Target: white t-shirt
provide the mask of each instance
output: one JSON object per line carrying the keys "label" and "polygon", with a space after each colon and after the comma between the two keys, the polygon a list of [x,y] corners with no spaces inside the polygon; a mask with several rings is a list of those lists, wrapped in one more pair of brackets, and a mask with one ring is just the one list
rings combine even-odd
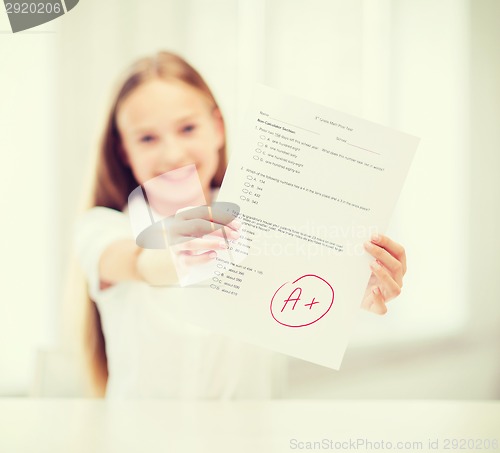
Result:
{"label": "white t-shirt", "polygon": [[98,270],[99,259],[105,249],[115,241],[127,238],[133,240],[129,219],[126,213],[103,207],[96,207],[87,211],[78,222],[76,232],[76,249],[80,263],[87,278],[90,297],[96,302],[100,315],[105,340],[109,374],[106,398],[240,399],[245,398],[268,398],[282,396],[286,380],[286,356],[214,333],[180,320],[176,315],[180,303],[177,296],[182,289],[173,287],[157,288],[142,282],[124,281],[101,291]]}

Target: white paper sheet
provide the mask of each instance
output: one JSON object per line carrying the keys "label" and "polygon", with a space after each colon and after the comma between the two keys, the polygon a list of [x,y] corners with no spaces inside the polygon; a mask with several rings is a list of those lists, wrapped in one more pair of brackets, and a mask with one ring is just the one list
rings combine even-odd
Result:
{"label": "white paper sheet", "polygon": [[373,258],[364,251],[363,244],[375,232],[384,233],[388,224],[417,146],[420,139],[260,85],[255,90],[247,119],[238,144],[233,150],[218,200],[239,204],[242,223],[241,238],[233,242],[230,252],[219,252],[212,276],[202,288],[186,288],[186,291],[198,291],[200,295],[183,304],[184,316],[190,321],[215,331],[280,352],[336,369],[340,367],[356,314],[359,309],[370,274],[369,263]]}

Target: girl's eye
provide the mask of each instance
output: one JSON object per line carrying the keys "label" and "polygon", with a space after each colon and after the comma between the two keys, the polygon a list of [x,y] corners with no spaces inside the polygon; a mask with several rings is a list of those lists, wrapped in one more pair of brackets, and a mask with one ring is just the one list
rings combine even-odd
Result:
{"label": "girl's eye", "polygon": [[156,138],[156,137],[152,135],[145,135],[140,138],[140,142],[145,143],[150,143],[157,139]]}
{"label": "girl's eye", "polygon": [[196,127],[194,124],[189,124],[183,127],[182,127],[181,131],[184,133],[188,134],[192,132]]}

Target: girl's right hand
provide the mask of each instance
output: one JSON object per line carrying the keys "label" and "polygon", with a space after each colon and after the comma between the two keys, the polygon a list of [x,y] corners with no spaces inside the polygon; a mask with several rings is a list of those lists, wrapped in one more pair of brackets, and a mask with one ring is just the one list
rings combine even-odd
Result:
{"label": "girl's right hand", "polygon": [[237,240],[240,236],[241,221],[216,204],[212,206],[202,206],[184,209],[177,212],[174,218],[168,219],[166,227],[167,239],[178,265],[185,269],[206,263],[216,258],[217,252],[228,248],[228,240]]}
{"label": "girl's right hand", "polygon": [[141,280],[153,286],[168,286],[177,284],[184,281],[200,281],[207,277],[202,270],[202,265],[214,260],[218,252],[228,248],[227,240],[238,240],[241,222],[231,214],[231,203],[216,203],[211,206],[202,206],[179,210],[176,215],[165,219],[152,225],[138,240],[138,254],[136,262],[136,268]]}

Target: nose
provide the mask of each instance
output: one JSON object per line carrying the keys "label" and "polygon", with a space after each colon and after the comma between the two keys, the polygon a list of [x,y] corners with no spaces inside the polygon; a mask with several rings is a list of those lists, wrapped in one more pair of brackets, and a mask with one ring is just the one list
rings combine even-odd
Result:
{"label": "nose", "polygon": [[175,169],[187,164],[187,153],[184,146],[180,141],[174,138],[170,137],[165,139],[164,140],[160,152],[160,161],[162,173]]}

